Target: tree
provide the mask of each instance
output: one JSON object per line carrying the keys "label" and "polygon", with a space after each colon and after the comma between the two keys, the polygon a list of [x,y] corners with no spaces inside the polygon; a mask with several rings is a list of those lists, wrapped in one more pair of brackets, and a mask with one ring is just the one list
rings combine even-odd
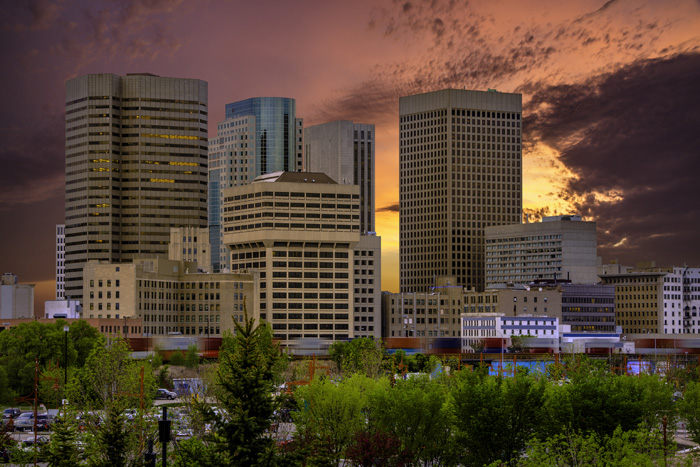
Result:
{"label": "tree", "polygon": [[185,358],[181,350],[176,350],[171,354],[169,362],[171,366],[185,366]]}
{"label": "tree", "polygon": [[455,421],[454,426],[457,444],[464,447],[462,464],[467,465],[480,466],[499,460],[507,463],[518,458],[539,425],[541,417],[541,406],[544,400],[545,382],[530,376],[520,376],[516,378],[488,377],[483,378],[476,374],[468,372],[460,372],[458,381],[452,387],[449,402]]}
{"label": "tree", "polygon": [[372,393],[377,384],[388,388],[388,380],[384,379],[376,382],[360,374],[356,374],[337,383],[321,378],[315,379],[310,385],[299,387],[294,396],[301,410],[293,414],[297,430],[297,438],[302,443],[312,446],[314,460],[323,464],[338,465],[357,434],[365,428],[366,420],[367,394]]}
{"label": "tree", "polygon": [[690,382],[686,385],[684,397],[678,404],[679,406],[678,410],[681,418],[685,420],[688,431],[692,440],[697,443],[700,443],[700,384],[695,382]]}
{"label": "tree", "polygon": [[122,408],[116,403],[110,403],[105,411],[105,419],[95,432],[86,450],[86,455],[89,467],[128,467],[141,465],[141,452],[138,445],[138,432],[127,425],[126,419]]}
{"label": "tree", "polygon": [[275,377],[274,369],[281,357],[279,347],[272,342],[271,331],[268,326],[256,326],[253,319],[249,319],[246,312],[243,324],[234,321],[235,328],[234,343],[226,343],[225,350],[220,355],[218,376],[220,404],[225,412],[224,417],[217,422],[218,428],[215,441],[215,445],[222,458],[220,465],[247,466],[272,465],[274,460],[274,440],[265,434],[270,428],[272,417],[278,405],[278,401],[273,395]]}
{"label": "tree", "polygon": [[340,372],[351,373],[359,372],[373,378],[378,377],[383,371],[383,367],[384,349],[381,341],[368,338],[356,338],[349,342],[339,341],[334,342],[329,348],[329,356],[337,365]]}
{"label": "tree", "polygon": [[[0,366],[5,369],[7,375],[14,375],[9,381],[9,390],[20,396],[29,394],[33,391],[35,366],[35,358],[39,363],[41,369],[45,368],[51,363],[55,367],[57,362],[64,360],[66,337],[62,328],[68,322],[61,320],[51,323],[42,323],[35,321],[20,324],[0,334]],[[83,321],[76,321],[70,325],[68,340],[68,362],[71,367],[80,368],[84,364],[85,358],[93,349],[101,346],[103,342],[102,336],[93,328]]]}
{"label": "tree", "polygon": [[44,454],[45,459],[51,467],[73,467],[80,464],[82,460],[76,444],[76,426],[70,422],[64,415],[56,419],[52,427],[53,434],[50,439],[50,442]]}
{"label": "tree", "polygon": [[185,355],[184,364],[187,368],[197,368],[199,364],[199,354],[198,349],[196,344],[191,344],[193,345],[188,346],[187,351]]}
{"label": "tree", "polygon": [[368,414],[370,433],[374,430],[381,440],[384,434],[389,435],[390,439],[397,440],[399,444],[397,452],[412,465],[454,465],[454,449],[450,415],[446,404],[448,389],[441,381],[429,379],[426,375],[398,381],[394,387],[387,389],[382,386],[377,386],[374,391],[368,393]]}

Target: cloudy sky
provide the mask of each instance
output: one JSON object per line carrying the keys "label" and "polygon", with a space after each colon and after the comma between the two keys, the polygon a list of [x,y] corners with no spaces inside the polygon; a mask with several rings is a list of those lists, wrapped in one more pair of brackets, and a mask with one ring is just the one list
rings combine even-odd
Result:
{"label": "cloudy sky", "polygon": [[210,136],[224,114],[224,104],[254,96],[280,96],[296,98],[298,115],[309,125],[339,119],[376,124],[377,230],[383,241],[383,290],[398,290],[398,97],[450,87],[523,93],[524,108],[524,207],[531,219],[548,214],[579,213],[598,223],[599,254],[605,263],[615,258],[626,264],[653,259],[660,265],[700,265],[700,54],[700,0],[577,0],[469,0],[240,1],[188,0],[4,1],[0,30],[2,82],[0,89],[0,270],[18,274],[21,282],[38,283],[37,301],[53,298],[55,225],[64,221],[64,82],[82,74],[148,72],[164,76],[198,78],[209,82]]}

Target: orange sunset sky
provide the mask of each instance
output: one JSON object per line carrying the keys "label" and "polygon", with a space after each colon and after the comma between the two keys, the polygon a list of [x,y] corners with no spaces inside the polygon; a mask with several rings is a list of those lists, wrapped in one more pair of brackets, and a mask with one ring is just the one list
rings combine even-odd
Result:
{"label": "orange sunset sky", "polygon": [[339,119],[376,124],[376,231],[382,238],[382,290],[398,291],[398,97],[450,87],[522,93],[524,106],[523,205],[531,220],[547,214],[578,213],[598,222],[599,254],[605,262],[615,258],[624,263],[653,259],[660,265],[700,264],[699,230],[700,132],[700,3],[696,0],[663,1],[639,0],[532,1],[506,0],[474,1],[216,1],[210,0],[56,1],[40,0],[32,2],[4,2],[2,66],[0,145],[0,265],[3,272],[15,272],[22,282],[38,283],[36,302],[53,298],[55,224],[63,223],[64,175],[64,81],[83,74],[145,72],[161,75],[202,79],[209,83],[210,137],[223,117],[225,104],[257,95],[293,97],[306,126]]}

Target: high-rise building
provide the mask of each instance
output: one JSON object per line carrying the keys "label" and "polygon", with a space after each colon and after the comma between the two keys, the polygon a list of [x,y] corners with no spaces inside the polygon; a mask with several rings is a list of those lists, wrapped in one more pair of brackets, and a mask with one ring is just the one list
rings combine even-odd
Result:
{"label": "high-rise building", "polygon": [[56,296],[56,300],[63,300],[65,297],[65,224],[56,225],[56,282],[55,286]]}
{"label": "high-rise building", "polygon": [[360,239],[359,222],[359,187],[352,185],[340,185],[322,173],[307,173],[280,172],[260,176],[252,184],[230,188],[224,191],[224,242],[231,251],[231,273],[260,272],[259,315],[251,317],[271,323],[274,337],[284,343],[301,338],[332,340],[354,338],[354,276],[358,258],[354,254]]}
{"label": "high-rise building", "polygon": [[23,318],[35,318],[34,303],[34,290],[35,284],[18,284],[18,277],[12,273],[3,273],[0,279],[0,319],[5,320]]}
{"label": "high-rise building", "polygon": [[209,225],[211,248],[211,262],[214,273],[230,269],[229,252],[222,244],[222,202],[223,190],[230,187],[252,183],[257,176],[280,171],[301,171],[303,163],[303,120],[296,117],[296,101],[290,98],[274,97],[258,97],[228,104],[225,108],[225,120],[217,125],[217,135],[209,143]]}
{"label": "high-rise building", "polygon": [[304,129],[304,171],[324,173],[340,184],[353,184],[360,186],[361,224],[361,230],[363,234],[375,231],[375,137],[375,129],[373,124],[361,124],[350,121],[335,121],[327,123],[311,126]]}
{"label": "high-rise building", "polygon": [[171,227],[184,226],[207,227],[207,134],[208,108],[207,83],[201,80],[161,77],[149,74],[129,74],[125,76],[110,74],[92,74],[69,80],[66,84],[66,127],[65,272],[66,276],[65,295],[83,301],[83,267],[90,259],[121,263],[144,257],[167,256]]}
{"label": "high-rise building", "polygon": [[461,286],[483,290],[485,285],[484,268],[484,230],[487,226],[520,223],[522,211],[522,168],[521,129],[522,95],[516,94],[449,89],[400,98],[400,287],[403,292],[423,292],[435,285],[435,277],[453,276]]}
{"label": "high-rise building", "polygon": [[374,125],[354,123],[350,121],[335,121],[304,128],[304,169],[309,172],[322,172],[340,184],[352,184],[360,187],[360,230],[362,234],[359,242],[355,248],[354,273],[354,337],[369,337],[380,338],[381,331],[381,238],[374,234],[375,228],[375,152]]}
{"label": "high-rise building", "polygon": [[594,284],[598,282],[597,269],[597,248],[596,223],[591,221],[583,221],[580,216],[552,216],[543,218],[542,222],[493,226],[485,228],[485,274],[487,287],[494,284],[511,282],[526,283],[541,279],[564,280],[582,284]]}

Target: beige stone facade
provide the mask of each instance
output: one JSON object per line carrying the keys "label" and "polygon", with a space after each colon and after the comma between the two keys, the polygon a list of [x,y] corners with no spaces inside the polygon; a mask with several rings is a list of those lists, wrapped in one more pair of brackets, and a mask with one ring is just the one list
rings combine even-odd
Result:
{"label": "beige stone facade", "polygon": [[11,273],[3,273],[0,279],[0,319],[6,320],[10,319],[27,318],[31,318],[35,316],[34,303],[34,290],[35,284],[19,284],[17,276]]}
{"label": "beige stone facade", "polygon": [[383,295],[385,337],[460,337],[462,328],[459,321],[462,314],[500,313],[504,316],[515,316],[554,317],[562,320],[562,292],[560,286],[546,287],[517,285],[506,287],[486,289],[483,293],[454,286],[454,278],[438,278],[437,285],[427,293],[403,293]]}
{"label": "beige stone facade", "polygon": [[197,273],[197,263],[154,258],[137,260],[131,264],[117,264],[90,262],[86,265],[84,275],[86,295],[83,316],[87,318],[112,318],[137,317],[143,319],[143,335],[162,335],[175,334],[220,337],[227,330],[233,332],[235,320],[242,323],[244,315],[244,302],[250,316],[254,316],[259,312],[256,298],[257,274],[213,274]]}
{"label": "beige stone facade", "polygon": [[231,272],[260,272],[259,318],[270,323],[276,338],[284,342],[305,338],[333,340],[353,337],[354,269],[355,249],[360,241],[359,202],[359,187],[352,185],[340,185],[324,174],[279,172],[257,177],[253,184],[226,189],[224,193],[224,242],[231,251]]}
{"label": "beige stone facade", "polygon": [[211,268],[211,251],[208,228],[188,226],[171,228],[170,234],[169,253],[169,259],[173,260],[182,261],[193,262],[197,263],[197,270],[203,272],[213,272]]}

